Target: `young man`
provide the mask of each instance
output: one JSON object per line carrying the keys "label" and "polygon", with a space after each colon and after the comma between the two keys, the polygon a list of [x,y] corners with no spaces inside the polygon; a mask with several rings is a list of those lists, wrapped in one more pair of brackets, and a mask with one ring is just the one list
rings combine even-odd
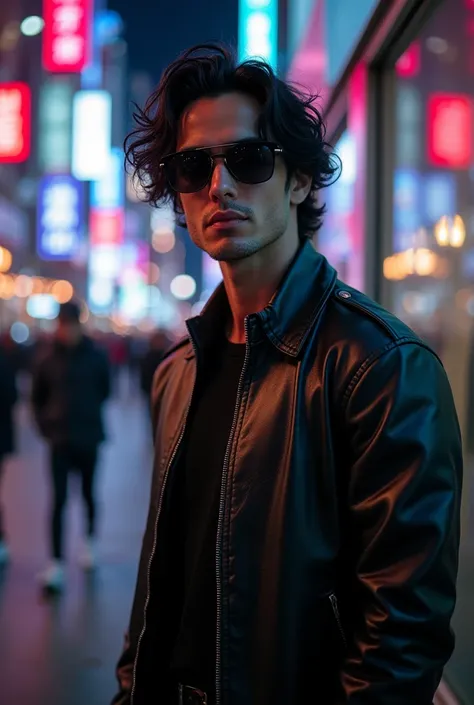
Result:
{"label": "young man", "polygon": [[450,621],[455,601],[462,458],[458,423],[449,384],[439,359],[410,329],[370,299],[338,281],[335,271],[308,240],[320,224],[323,210],[316,201],[318,190],[334,178],[336,168],[325,141],[322,121],[312,102],[275,77],[268,66],[256,60],[238,66],[227,49],[211,45],[191,49],[166,70],[128,145],[128,156],[155,202],[171,197],[195,244],[221,263],[223,281],[200,316],[188,321],[189,336],[171,350],[158,367],[153,388],[155,460],[150,506],[126,648],[117,667],[120,690],[113,703],[123,705],[222,703],[226,705],[294,705],[304,703],[367,705],[431,705],[443,668],[453,649]]}
{"label": "young man", "polygon": [[72,301],[61,306],[58,318],[55,341],[42,355],[33,374],[32,387],[32,403],[39,430],[50,446],[53,503],[51,521],[51,563],[40,577],[43,586],[48,590],[59,591],[64,585],[63,517],[67,495],[68,476],[71,470],[76,470],[80,474],[86,514],[87,530],[81,559],[84,569],[93,569],[95,562],[95,550],[96,508],[94,485],[98,448],[104,437],[102,410],[110,391],[109,365],[105,354],[83,332],[80,320],[80,307]]}

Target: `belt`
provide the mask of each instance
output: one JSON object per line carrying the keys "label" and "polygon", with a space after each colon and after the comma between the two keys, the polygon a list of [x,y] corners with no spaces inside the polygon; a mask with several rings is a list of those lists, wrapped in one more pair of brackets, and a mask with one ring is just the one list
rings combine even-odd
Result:
{"label": "belt", "polygon": [[190,686],[179,684],[179,705],[208,705],[208,701],[207,694],[199,689]]}

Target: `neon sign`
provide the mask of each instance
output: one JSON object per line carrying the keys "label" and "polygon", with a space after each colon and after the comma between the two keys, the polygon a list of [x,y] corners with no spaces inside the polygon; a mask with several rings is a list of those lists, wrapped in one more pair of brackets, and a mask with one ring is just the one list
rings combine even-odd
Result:
{"label": "neon sign", "polygon": [[239,31],[238,52],[240,61],[253,57],[262,58],[270,64],[273,69],[277,69],[278,57],[278,0],[239,0]]}
{"label": "neon sign", "polygon": [[43,0],[43,11],[44,23],[42,53],[43,66],[46,71],[53,72],[79,73],[83,70],[89,61],[92,27],[92,0]]}
{"label": "neon sign", "polygon": [[0,163],[17,163],[25,161],[28,157],[30,152],[31,106],[31,95],[29,86],[21,82],[0,83]]}

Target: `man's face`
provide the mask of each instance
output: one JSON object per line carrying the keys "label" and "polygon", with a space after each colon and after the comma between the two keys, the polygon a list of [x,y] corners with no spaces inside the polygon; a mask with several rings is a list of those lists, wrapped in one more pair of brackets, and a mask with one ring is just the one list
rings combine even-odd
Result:
{"label": "man's face", "polygon": [[[237,181],[228,170],[222,158],[216,159],[210,182],[198,192],[181,194],[181,201],[190,235],[195,244],[215,259],[221,261],[231,261],[246,258],[263,249],[285,235],[289,228],[291,208],[291,190],[286,189],[287,171],[281,155],[276,154],[274,173],[270,180],[259,184],[247,184]],[[251,138],[258,138],[257,123],[259,115],[259,105],[252,97],[236,92],[217,97],[200,99],[191,105],[183,115],[178,139],[177,150],[234,143]],[[225,222],[209,223],[215,213],[232,210],[244,218]],[[215,148],[210,151],[216,154],[225,153],[226,149]]]}

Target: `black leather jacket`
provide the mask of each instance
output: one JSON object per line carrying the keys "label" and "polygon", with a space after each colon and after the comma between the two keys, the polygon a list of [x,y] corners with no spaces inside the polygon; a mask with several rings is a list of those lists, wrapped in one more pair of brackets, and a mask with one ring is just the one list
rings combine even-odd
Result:
{"label": "black leather jacket", "polygon": [[[439,359],[408,327],[364,295],[339,282],[332,267],[307,243],[302,247],[272,303],[246,321],[247,351],[222,478],[222,489],[216,550],[218,615],[216,679],[218,703],[225,705],[336,705],[430,705],[444,666],[454,647],[449,623],[454,609],[459,537],[462,460],[460,433],[449,383]],[[160,564],[166,532],[166,501],[180,449],[196,374],[226,311],[226,296],[221,286],[200,316],[188,322],[190,336],[164,358],[155,377],[154,394],[156,455],[149,512],[130,627],[118,669],[121,691],[113,702],[122,705],[168,705],[166,671],[172,639],[169,620],[173,594]]]}

